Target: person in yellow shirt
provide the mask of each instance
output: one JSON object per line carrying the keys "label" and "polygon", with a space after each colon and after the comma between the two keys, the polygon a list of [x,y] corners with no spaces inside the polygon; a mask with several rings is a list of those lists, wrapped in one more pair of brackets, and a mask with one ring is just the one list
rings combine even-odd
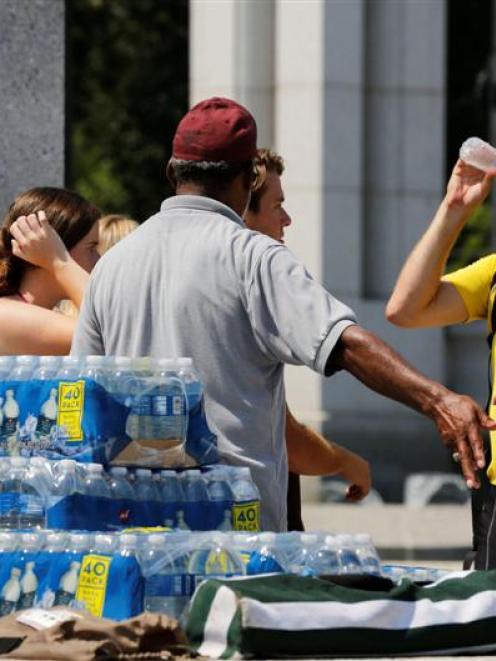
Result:
{"label": "person in yellow shirt", "polygon": [[[443,275],[449,255],[467,220],[488,195],[495,172],[485,173],[459,160],[456,164],[448,184],[446,194],[429,227],[406,260],[386,309],[386,318],[397,326],[408,327],[444,326],[486,319],[487,323],[491,353],[490,364],[490,392],[488,412],[493,419],[496,415],[494,375],[496,356],[495,344],[496,316],[495,300],[496,290],[496,253],[485,257],[468,266],[447,275]],[[476,570],[496,568],[496,473],[496,432],[492,430],[487,450],[486,470],[480,472],[481,489],[472,493],[473,540]],[[453,456],[455,461],[461,460],[457,452]]]}

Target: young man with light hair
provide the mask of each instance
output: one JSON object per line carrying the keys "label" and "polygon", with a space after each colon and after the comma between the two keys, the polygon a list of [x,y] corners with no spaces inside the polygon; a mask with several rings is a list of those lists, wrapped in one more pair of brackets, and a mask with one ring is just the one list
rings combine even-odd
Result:
{"label": "young man with light hair", "polygon": [[[345,497],[351,501],[358,501],[367,496],[371,487],[371,478],[368,462],[356,454],[334,443],[329,442],[319,433],[296,420],[286,405],[286,425],[285,429],[289,468],[287,501],[288,515],[288,530],[304,530],[301,515],[301,504],[300,475],[338,475],[350,484]],[[292,222],[284,206],[285,199],[281,179],[284,169],[284,162],[281,156],[269,149],[259,149],[254,165],[255,177],[250,202],[244,218],[247,227],[284,243],[284,231]]]}

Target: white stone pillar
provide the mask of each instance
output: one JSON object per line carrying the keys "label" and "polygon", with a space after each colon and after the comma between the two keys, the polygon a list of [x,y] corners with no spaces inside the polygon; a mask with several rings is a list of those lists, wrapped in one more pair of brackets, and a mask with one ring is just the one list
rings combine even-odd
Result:
{"label": "white stone pillar", "polygon": [[65,63],[64,30],[64,0],[1,0],[0,5],[0,95],[2,111],[0,130],[0,218],[5,212],[7,206],[18,193],[35,186],[50,185],[61,186],[64,178],[64,73]]}
{"label": "white stone pillar", "polygon": [[274,0],[255,1],[251,0],[190,0],[190,99],[192,104],[210,96],[228,96],[248,107],[255,117],[258,125],[258,142],[260,146],[273,146],[273,62],[274,40]]}

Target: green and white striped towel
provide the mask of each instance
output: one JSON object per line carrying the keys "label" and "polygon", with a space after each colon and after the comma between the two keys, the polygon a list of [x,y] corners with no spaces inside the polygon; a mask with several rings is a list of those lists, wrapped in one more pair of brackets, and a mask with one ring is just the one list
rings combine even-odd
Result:
{"label": "green and white striped towel", "polygon": [[208,580],[201,584],[193,596],[187,627],[187,634],[192,647],[201,654],[209,657],[226,659],[252,656],[262,658],[287,657],[403,655],[496,651],[496,571],[455,572],[435,583],[422,587],[405,579],[389,591],[372,591],[346,587],[316,578],[281,575],[225,580]]}

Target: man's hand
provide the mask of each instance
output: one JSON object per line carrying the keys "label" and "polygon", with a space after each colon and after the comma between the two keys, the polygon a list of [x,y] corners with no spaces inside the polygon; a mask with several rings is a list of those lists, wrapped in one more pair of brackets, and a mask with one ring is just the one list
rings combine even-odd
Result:
{"label": "man's hand", "polygon": [[355,453],[343,448],[343,454],[341,462],[341,468],[338,474],[350,483],[346,492],[346,500],[353,502],[357,502],[363,499],[369,494],[371,487],[371,476],[369,464],[367,461]]}
{"label": "man's hand", "polygon": [[476,488],[480,486],[476,471],[484,466],[483,444],[480,429],[496,430],[496,422],[490,419],[479,405],[469,397],[456,394],[417,371],[388,345],[375,335],[357,325],[353,325],[344,330],[328,362],[327,370],[328,374],[337,368],[346,370],[370,388],[383,395],[396,400],[430,417],[436,424],[445,444],[459,453],[462,470],[468,486]]}
{"label": "man's hand", "polygon": [[481,428],[489,430],[496,430],[496,421],[490,419],[478,404],[468,396],[459,395],[448,390],[433,404],[432,417],[436,424],[444,443],[454,452],[458,453],[462,472],[469,488],[479,488],[480,484],[477,474],[478,470],[484,468],[485,463]]}

